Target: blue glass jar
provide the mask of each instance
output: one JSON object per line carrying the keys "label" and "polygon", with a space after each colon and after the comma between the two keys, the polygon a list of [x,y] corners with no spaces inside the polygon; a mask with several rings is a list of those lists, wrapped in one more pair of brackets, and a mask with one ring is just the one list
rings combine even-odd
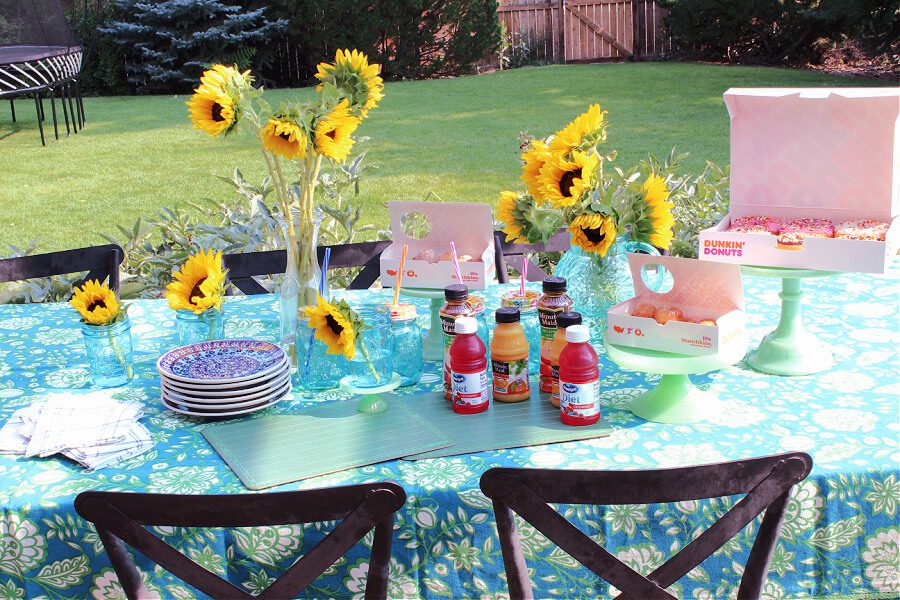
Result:
{"label": "blue glass jar", "polygon": [[416,307],[410,303],[399,303],[395,306],[390,307],[395,352],[393,357],[394,369],[401,377],[401,386],[408,386],[418,384],[423,371],[423,342],[422,331],[417,322]]}
{"label": "blue glass jar", "polygon": [[297,356],[297,362],[296,381],[301,389],[309,391],[318,391],[336,388],[343,376],[347,374],[346,369],[347,362],[344,356],[327,354],[327,346],[321,341],[314,338],[315,331],[309,328],[309,319],[301,316],[298,320],[296,332]]}
{"label": "blue glass jar", "polygon": [[345,383],[357,388],[369,388],[378,387],[390,382],[394,372],[394,359],[395,345],[389,309],[383,305],[367,305],[356,309],[366,326],[360,333],[361,338],[358,342],[354,358],[349,361],[349,374]]}
{"label": "blue glass jar", "polygon": [[224,326],[223,311],[211,308],[204,311],[199,315],[190,310],[176,310],[176,320],[180,345],[184,346],[199,342],[224,339]]}
{"label": "blue glass jar", "polygon": [[129,382],[133,377],[133,365],[134,359],[129,320],[127,316],[118,322],[108,325],[90,325],[82,322],[82,332],[91,375],[94,384],[104,388],[121,386]]}

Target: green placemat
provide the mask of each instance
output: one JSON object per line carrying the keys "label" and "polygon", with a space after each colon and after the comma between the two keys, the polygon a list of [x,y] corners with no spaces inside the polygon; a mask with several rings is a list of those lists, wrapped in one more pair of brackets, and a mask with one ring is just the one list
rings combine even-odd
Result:
{"label": "green placemat", "polygon": [[491,401],[491,405],[486,412],[471,415],[457,414],[440,392],[401,397],[390,397],[389,404],[400,402],[437,428],[450,439],[452,445],[419,454],[406,456],[405,460],[416,460],[493,450],[587,439],[606,436],[613,432],[612,427],[602,419],[595,424],[588,426],[569,426],[561,423],[559,410],[550,404],[548,395],[539,393],[536,378],[532,383],[532,395],[530,399],[522,402],[509,404]]}
{"label": "green placemat", "polygon": [[249,490],[256,490],[398,458],[447,446],[450,441],[426,421],[407,410],[398,402],[392,402],[384,412],[373,414],[361,414],[356,411],[356,401],[333,403],[304,410],[302,414],[262,416],[256,419],[207,427],[202,433]]}

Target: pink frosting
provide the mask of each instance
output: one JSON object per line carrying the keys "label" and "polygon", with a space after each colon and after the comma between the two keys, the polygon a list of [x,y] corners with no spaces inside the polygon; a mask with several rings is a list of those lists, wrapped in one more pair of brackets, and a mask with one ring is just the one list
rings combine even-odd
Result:
{"label": "pink frosting", "polygon": [[768,216],[748,216],[741,217],[732,221],[728,231],[740,233],[763,233],[778,234],[782,227],[782,223],[779,219]]}

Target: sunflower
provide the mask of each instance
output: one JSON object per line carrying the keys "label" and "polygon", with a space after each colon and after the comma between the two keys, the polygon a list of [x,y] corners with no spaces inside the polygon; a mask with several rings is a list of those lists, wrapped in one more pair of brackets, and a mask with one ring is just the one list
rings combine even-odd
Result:
{"label": "sunflower", "polygon": [[277,118],[270,118],[268,122],[260,131],[263,147],[273,153],[288,159],[302,158],[306,157],[307,143],[307,138],[304,131],[295,121],[282,117]]}
{"label": "sunflower", "polygon": [[497,217],[505,226],[502,230],[506,235],[506,240],[515,243],[527,243],[527,239],[523,234],[523,225],[526,225],[516,218],[517,204],[522,197],[516,192],[510,191],[502,191],[498,200],[497,209]]}
{"label": "sunflower", "polygon": [[558,207],[566,207],[574,205],[594,183],[595,171],[599,164],[599,156],[595,153],[588,154],[577,150],[572,153],[572,160],[550,160],[541,167],[539,180],[541,184],[544,198]]}
{"label": "sunflower", "polygon": [[92,325],[108,325],[118,320],[124,313],[124,309],[119,303],[114,292],[105,284],[101,284],[98,280],[89,280],[84,283],[81,288],[76,287],[73,295],[69,302],[79,313],[85,323]]}
{"label": "sunflower", "polygon": [[544,200],[544,196],[539,178],[541,169],[545,163],[549,161],[551,157],[547,144],[539,140],[532,140],[530,146],[521,156],[523,161],[522,174],[521,178],[525,183],[528,191],[536,200],[540,202]]}
{"label": "sunflower", "polygon": [[201,85],[187,103],[190,118],[196,128],[204,131],[214,138],[231,130],[237,122],[237,114],[235,104],[231,95],[224,90]]}
{"label": "sunflower", "polygon": [[351,136],[360,123],[360,119],[351,115],[348,100],[344,98],[332,111],[319,119],[315,127],[315,147],[319,153],[339,163],[345,160],[354,142]]}
{"label": "sunflower", "polygon": [[367,56],[357,50],[339,50],[336,53],[334,64],[321,62],[317,67],[316,78],[323,82],[316,88],[320,93],[326,83],[333,85],[340,91],[343,97],[348,99],[353,112],[361,118],[365,117],[370,109],[374,108],[383,97],[384,84],[382,79],[379,75],[380,69],[379,64],[369,64]]}
{"label": "sunflower", "polygon": [[581,214],[574,219],[568,229],[571,234],[571,243],[580,247],[584,250],[605,256],[609,248],[616,239],[616,226],[611,217],[607,215],[595,214]]}
{"label": "sunflower", "polygon": [[642,192],[648,207],[649,218],[652,223],[652,231],[649,236],[649,243],[660,249],[668,249],[674,237],[673,228],[675,221],[672,211],[674,204],[668,201],[670,192],[664,178],[658,176],[654,174],[650,174],[642,186]]}
{"label": "sunflower", "polygon": [[601,110],[600,104],[594,104],[589,106],[587,111],[579,116],[555,134],[550,142],[550,152],[556,156],[565,157],[576,149],[587,150],[589,146],[594,146],[605,138],[605,133],[604,129],[606,112]]}
{"label": "sunflower", "polygon": [[315,330],[315,338],[326,344],[328,354],[342,355],[350,361],[355,357],[356,349],[356,332],[353,325],[353,320],[344,309],[346,303],[333,304],[318,296],[317,306],[305,306],[305,315],[309,320],[308,327]]}
{"label": "sunflower", "polygon": [[235,91],[250,84],[252,80],[249,69],[242,73],[235,67],[231,67],[219,64],[214,64],[201,75],[201,87],[205,87],[207,90],[221,92],[230,91]]}
{"label": "sunflower", "polygon": [[208,309],[214,308],[220,311],[224,300],[226,273],[223,267],[222,253],[210,250],[206,253],[202,250],[188,258],[182,266],[173,275],[173,281],[166,287],[166,298],[171,308],[175,310],[190,310],[199,315]]}

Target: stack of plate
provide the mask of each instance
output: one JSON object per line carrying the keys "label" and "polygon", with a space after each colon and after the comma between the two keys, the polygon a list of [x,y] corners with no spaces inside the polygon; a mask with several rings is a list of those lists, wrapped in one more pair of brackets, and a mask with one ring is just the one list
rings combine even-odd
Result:
{"label": "stack of plate", "polygon": [[222,417],[251,413],[272,406],[291,393],[290,367],[285,352],[279,347],[271,343],[252,340],[219,340],[193,344],[167,352],[156,362],[161,381],[161,396],[163,404],[172,411],[193,416]]}

